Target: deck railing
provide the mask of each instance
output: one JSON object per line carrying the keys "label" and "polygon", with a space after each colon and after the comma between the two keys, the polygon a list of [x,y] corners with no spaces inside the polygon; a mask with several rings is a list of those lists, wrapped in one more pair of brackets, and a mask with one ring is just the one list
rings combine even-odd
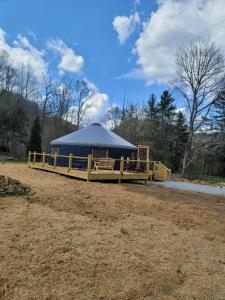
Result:
{"label": "deck railing", "polygon": [[[94,174],[99,173],[94,168],[95,162],[102,159],[95,158],[89,153],[88,157],[76,156],[71,153],[68,155],[63,155],[55,153],[51,154],[45,152],[41,153],[29,151],[28,156],[28,164],[33,165],[38,165],[43,167],[47,166],[55,169],[59,168],[63,165],[65,170],[66,167],[68,173],[72,170],[79,170],[86,173],[87,181]],[[144,175],[146,179],[152,178],[152,175],[156,177],[155,179],[160,180],[167,180],[171,175],[171,171],[160,162],[158,161],[126,159],[123,156],[119,159],[109,158],[115,161],[116,170],[115,167],[112,171],[108,170],[108,173],[117,172],[119,173],[119,181],[123,178],[124,174],[131,173],[139,174]]]}

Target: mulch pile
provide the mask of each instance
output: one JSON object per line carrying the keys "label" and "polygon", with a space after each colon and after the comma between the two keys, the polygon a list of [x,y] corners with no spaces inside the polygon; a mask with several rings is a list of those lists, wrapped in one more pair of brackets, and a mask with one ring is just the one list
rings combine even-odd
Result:
{"label": "mulch pile", "polygon": [[24,185],[18,181],[6,176],[0,175],[0,196],[13,195],[20,195],[28,193],[30,190],[30,188],[29,187]]}

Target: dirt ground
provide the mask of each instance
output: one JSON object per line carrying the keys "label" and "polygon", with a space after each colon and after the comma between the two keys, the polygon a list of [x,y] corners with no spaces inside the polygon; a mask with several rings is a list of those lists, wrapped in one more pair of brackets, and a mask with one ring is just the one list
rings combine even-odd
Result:
{"label": "dirt ground", "polygon": [[215,196],[172,190],[138,184],[90,183],[51,173],[30,169],[24,164],[0,164],[0,175],[7,175],[31,187],[33,194],[26,196],[0,198],[0,299],[44,299],[48,300],[67,299],[131,300],[136,299],[177,299],[181,300],[198,299],[225,299],[225,198]]}

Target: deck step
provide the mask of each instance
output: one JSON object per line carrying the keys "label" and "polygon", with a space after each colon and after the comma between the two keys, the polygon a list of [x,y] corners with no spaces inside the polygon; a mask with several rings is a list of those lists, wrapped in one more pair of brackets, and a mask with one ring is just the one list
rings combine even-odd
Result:
{"label": "deck step", "polygon": [[171,170],[169,169],[164,165],[160,162],[155,162],[154,168],[154,172],[153,179],[159,181],[166,181],[171,179]]}

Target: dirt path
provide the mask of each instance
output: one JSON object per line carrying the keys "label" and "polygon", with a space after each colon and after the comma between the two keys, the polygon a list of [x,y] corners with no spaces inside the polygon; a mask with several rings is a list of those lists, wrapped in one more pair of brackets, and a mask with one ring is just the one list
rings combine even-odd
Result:
{"label": "dirt path", "polygon": [[31,186],[33,195],[28,197],[14,197],[0,198],[0,299],[9,299],[122,299],[225,299],[225,227],[224,210],[220,208],[219,204],[225,205],[224,198],[135,184],[115,184],[89,183],[50,173],[28,169],[26,165],[15,164],[1,164],[0,174],[9,176]]}

